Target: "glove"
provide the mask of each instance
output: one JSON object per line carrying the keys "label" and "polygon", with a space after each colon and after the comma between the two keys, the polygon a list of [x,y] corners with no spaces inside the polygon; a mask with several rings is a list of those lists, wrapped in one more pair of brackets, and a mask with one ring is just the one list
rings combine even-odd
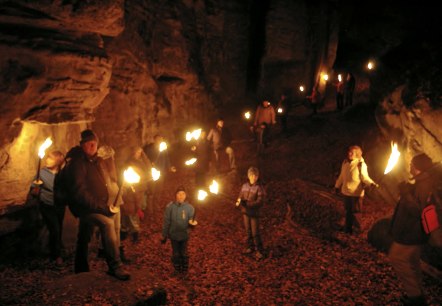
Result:
{"label": "glove", "polygon": [[138,209],[137,214],[140,220],[143,220],[145,216],[143,211],[140,209]]}
{"label": "glove", "polygon": [[247,201],[242,199],[240,202],[240,205],[244,207],[247,207]]}
{"label": "glove", "polygon": [[165,244],[167,242],[167,238],[165,237],[161,240],[161,244]]}

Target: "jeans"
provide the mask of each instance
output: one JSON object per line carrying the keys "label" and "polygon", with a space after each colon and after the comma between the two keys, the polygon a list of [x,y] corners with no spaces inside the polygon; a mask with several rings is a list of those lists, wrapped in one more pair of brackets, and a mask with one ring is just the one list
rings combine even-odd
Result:
{"label": "jeans", "polygon": [[393,243],[390,248],[388,256],[393,267],[398,277],[401,281],[404,289],[408,297],[417,297],[423,295],[422,282],[422,272],[420,267],[421,247],[420,245],[405,245],[394,242]]}
{"label": "jeans", "polygon": [[250,249],[255,249],[261,252],[263,248],[259,229],[259,219],[255,217],[250,217],[244,214],[243,215],[244,226],[247,234],[247,241],[248,247],[252,248]]}
{"label": "jeans", "polygon": [[48,229],[49,233],[49,241],[50,257],[54,260],[61,256],[62,242],[62,236],[63,222],[65,210],[65,206],[59,207],[54,206],[45,204],[40,202],[39,208],[44,222]]}
{"label": "jeans", "polygon": [[345,230],[348,234],[353,232],[353,225],[356,229],[360,229],[359,214],[361,213],[355,209],[359,206],[359,197],[345,196],[344,199],[344,203],[346,214],[345,226]]}
{"label": "jeans", "polygon": [[[228,146],[225,148],[225,152],[228,156],[230,169],[235,169],[236,167],[236,162],[235,158],[234,151],[230,146]],[[214,150],[215,155],[216,167],[217,171],[221,170],[220,169],[220,154],[223,149],[216,149],[218,150]]]}
{"label": "jeans", "polygon": [[85,272],[89,271],[88,256],[88,246],[93,232],[94,226],[98,226],[100,233],[109,270],[114,270],[122,265],[119,252],[119,234],[117,236],[115,224],[119,218],[120,213],[110,217],[100,214],[91,213],[81,217],[80,218],[75,258],[75,273]]}
{"label": "jeans", "polygon": [[187,271],[188,267],[187,245],[188,240],[179,241],[175,240],[171,240],[172,248],[172,262],[176,271]]}

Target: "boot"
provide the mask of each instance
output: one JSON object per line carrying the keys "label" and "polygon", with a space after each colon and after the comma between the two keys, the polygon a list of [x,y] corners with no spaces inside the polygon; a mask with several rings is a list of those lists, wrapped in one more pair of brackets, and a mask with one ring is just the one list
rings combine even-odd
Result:
{"label": "boot", "polygon": [[138,232],[134,232],[133,234],[132,232],[132,242],[136,243],[136,241],[137,243],[139,238],[139,234]]}
{"label": "boot", "polygon": [[187,256],[183,256],[185,257],[181,258],[181,262],[180,269],[182,273],[187,273],[188,269],[189,257]]}
{"label": "boot", "polygon": [[108,274],[118,279],[119,280],[124,280],[122,281],[129,280],[130,278],[130,274],[121,266],[115,269],[112,269],[108,271]]}
{"label": "boot", "polygon": [[120,253],[120,257],[121,261],[125,264],[130,264],[131,262],[131,260],[127,258],[125,254],[124,247],[122,246],[119,247]]}

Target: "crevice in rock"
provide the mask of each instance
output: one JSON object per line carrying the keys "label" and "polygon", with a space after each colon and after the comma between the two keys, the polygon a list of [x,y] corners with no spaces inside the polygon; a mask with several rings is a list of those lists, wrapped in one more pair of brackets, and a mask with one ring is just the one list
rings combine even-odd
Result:
{"label": "crevice in rock", "polygon": [[182,84],[186,82],[181,78],[176,76],[166,75],[162,75],[158,77],[157,76],[156,80],[158,83],[163,84],[169,84],[173,83]]}
{"label": "crevice in rock", "polygon": [[261,63],[262,58],[265,52],[266,38],[265,32],[266,28],[266,18],[270,5],[270,0],[265,0],[263,1],[252,1],[250,11],[250,20],[249,41],[247,71],[247,92],[255,92],[257,88],[260,79]]}

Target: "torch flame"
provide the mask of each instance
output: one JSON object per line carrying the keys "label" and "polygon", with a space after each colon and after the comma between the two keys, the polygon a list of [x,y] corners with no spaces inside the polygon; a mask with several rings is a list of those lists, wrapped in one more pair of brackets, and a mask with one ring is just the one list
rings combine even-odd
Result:
{"label": "torch flame", "polygon": [[160,177],[161,173],[156,168],[152,168],[151,171],[153,181],[157,181]]}
{"label": "torch flame", "polygon": [[370,70],[374,69],[374,63],[370,61],[369,63],[368,61],[367,68]]}
{"label": "torch flame", "polygon": [[202,190],[198,190],[198,194],[197,196],[198,200],[202,201],[203,199],[204,201],[207,196],[208,194],[206,191]]}
{"label": "torch flame", "polygon": [[326,81],[329,79],[328,73],[327,75],[325,72],[322,76],[323,80]]}
{"label": "torch flame", "polygon": [[246,111],[248,112],[245,112],[244,116],[248,121],[251,117],[251,115],[250,111]]}
{"label": "torch flame", "polygon": [[141,182],[140,181],[140,177],[137,173],[132,167],[128,167],[124,172],[124,178],[125,182],[130,183],[128,184],[133,184]]}
{"label": "torch flame", "polygon": [[305,89],[304,86],[300,85],[302,86],[299,86],[299,89],[302,93]]}
{"label": "torch flame", "polygon": [[214,194],[218,194],[219,188],[219,184],[215,181],[217,180],[213,180],[211,185],[209,187],[210,192]]}
{"label": "torch flame", "polygon": [[278,108],[277,112],[279,113],[283,113],[283,108],[279,107],[281,108]]}
{"label": "torch flame", "polygon": [[338,74],[338,81],[341,82],[342,82],[342,75],[340,74]]}
{"label": "torch flame", "polygon": [[392,151],[389,158],[387,166],[384,172],[384,175],[389,173],[394,167],[398,161],[401,153],[398,151],[397,147],[397,143],[393,143],[392,141],[391,145]]}
{"label": "torch flame", "polygon": [[52,145],[52,141],[50,137],[48,137],[40,147],[38,152],[38,156],[42,159],[45,155],[45,150],[51,146]]}
{"label": "torch flame", "polygon": [[197,158],[192,158],[188,160],[185,162],[185,165],[193,165],[197,160]]}
{"label": "torch flame", "polygon": [[159,146],[159,152],[163,152],[163,151],[167,150],[167,146],[166,142],[161,142]]}
{"label": "torch flame", "polygon": [[202,132],[202,129],[199,129],[195,130],[191,132],[186,132],[186,141],[191,141],[192,139],[192,138],[196,140],[198,140]]}

